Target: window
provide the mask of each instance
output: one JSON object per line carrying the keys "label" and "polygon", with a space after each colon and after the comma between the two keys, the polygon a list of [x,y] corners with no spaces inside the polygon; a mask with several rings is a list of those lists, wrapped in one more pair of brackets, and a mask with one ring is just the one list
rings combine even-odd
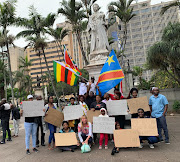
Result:
{"label": "window", "polygon": [[150,11],[150,8],[145,8],[147,9],[143,9],[142,8],[141,13],[145,13]]}

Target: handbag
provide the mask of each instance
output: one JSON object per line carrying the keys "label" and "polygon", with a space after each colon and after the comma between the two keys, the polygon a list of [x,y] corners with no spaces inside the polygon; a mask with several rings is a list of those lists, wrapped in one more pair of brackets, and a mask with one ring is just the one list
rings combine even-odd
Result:
{"label": "handbag", "polygon": [[81,153],[86,153],[91,151],[91,149],[89,145],[85,144],[81,146]]}

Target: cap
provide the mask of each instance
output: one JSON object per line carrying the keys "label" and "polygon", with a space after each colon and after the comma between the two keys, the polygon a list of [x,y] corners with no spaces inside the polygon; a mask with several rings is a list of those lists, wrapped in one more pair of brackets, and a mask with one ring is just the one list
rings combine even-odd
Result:
{"label": "cap", "polygon": [[33,96],[32,95],[28,95],[27,98],[28,99],[33,98]]}

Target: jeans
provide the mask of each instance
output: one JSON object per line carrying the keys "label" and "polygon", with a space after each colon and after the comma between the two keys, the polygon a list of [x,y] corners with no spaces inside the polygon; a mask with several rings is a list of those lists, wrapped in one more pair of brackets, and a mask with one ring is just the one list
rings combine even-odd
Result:
{"label": "jeans", "polygon": [[[88,136],[85,135],[87,134],[82,133],[81,135],[83,139],[84,142],[86,140]],[[92,137],[90,137],[88,141],[88,144],[91,144],[92,142]]]}
{"label": "jeans", "polygon": [[13,123],[14,131],[14,135],[17,136],[19,132],[19,125],[20,119],[14,120],[16,119],[13,119]]}
{"label": "jeans", "polygon": [[163,129],[165,137],[165,141],[168,142],[169,142],[169,138],[167,126],[166,120],[165,116],[160,116],[162,117],[156,118],[158,131],[159,136],[159,140],[163,140],[162,133],[162,129]]}
{"label": "jeans", "polygon": [[26,122],[24,123],[25,131],[25,139],[26,149],[29,149],[30,137],[31,133],[32,135],[32,144],[33,148],[36,148],[36,138],[37,128],[38,124],[34,123],[30,123]]}
{"label": "jeans", "polygon": [[38,124],[36,138],[36,145],[39,145],[39,127],[41,131],[41,145],[45,143],[45,133],[43,132],[43,128],[42,121],[41,119],[39,124]]}
{"label": "jeans", "polygon": [[11,139],[11,133],[9,127],[9,119],[2,119],[1,122],[3,133],[3,137],[2,141],[5,142],[6,136],[6,129],[8,133],[8,139]]}
{"label": "jeans", "polygon": [[51,144],[52,139],[54,143],[55,141],[54,133],[56,133],[56,126],[52,125],[53,124],[48,123],[48,127],[50,131],[49,139],[48,143],[49,141],[49,144]]}
{"label": "jeans", "polygon": [[77,148],[77,145],[74,145],[70,146],[59,146],[58,148],[61,150],[68,151],[73,150]]}
{"label": "jeans", "polygon": [[99,145],[102,146],[103,142],[104,137],[105,139],[105,146],[109,145],[108,144],[108,134],[100,133]]}
{"label": "jeans", "polygon": [[143,143],[142,140],[147,140],[149,144],[153,144],[158,142],[158,137],[154,136],[140,136],[139,139],[140,137],[140,142]]}

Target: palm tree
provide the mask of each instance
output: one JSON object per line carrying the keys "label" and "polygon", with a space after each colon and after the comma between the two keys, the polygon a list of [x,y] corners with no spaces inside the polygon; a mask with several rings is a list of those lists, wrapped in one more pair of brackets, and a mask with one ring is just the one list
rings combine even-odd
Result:
{"label": "palm tree", "polygon": [[25,58],[24,57],[20,57],[19,60],[20,66],[19,64],[19,69],[22,69],[22,71],[24,74],[28,74],[29,70],[30,71],[29,67],[32,66],[32,60],[29,61],[28,58],[27,54]]}
{"label": "palm tree", "polygon": [[179,7],[180,9],[180,1],[178,0],[176,0],[172,2],[167,5],[165,5],[165,6],[161,8],[161,10],[160,14],[163,15],[169,8],[174,7]]}
{"label": "palm tree", "polygon": [[69,31],[69,30],[61,28],[63,27],[58,27],[55,29],[54,30],[51,26],[49,29],[48,27],[47,33],[52,36],[55,40],[56,45],[59,58],[60,61],[60,55],[59,54],[58,47],[59,47],[62,54],[63,56],[62,43],[63,39],[68,35]]}
{"label": "palm tree", "polygon": [[9,35],[8,37],[8,32],[7,28],[12,25],[16,23],[15,10],[15,6],[16,0],[11,0],[13,1],[6,1],[2,3],[0,3],[0,25],[2,28],[4,40],[4,43],[6,47],[7,51],[8,62],[9,74],[11,88],[12,100],[13,105],[14,103],[14,98],[13,83],[11,67],[10,55],[9,50],[9,45],[13,43],[13,37]]}
{"label": "palm tree", "polygon": [[93,4],[98,0],[81,0],[82,3],[84,8],[85,8],[85,10],[88,18],[91,14],[92,16],[92,8]]}
{"label": "palm tree", "polygon": [[[134,14],[133,13],[133,7],[130,6],[134,0],[119,0],[116,2],[111,2],[110,5],[112,7],[109,7],[109,12],[115,13],[114,14],[114,16],[116,16],[120,19],[123,24],[124,27],[123,32],[121,47],[123,47],[123,52],[124,53],[126,45],[127,37],[127,25],[131,19],[136,15]],[[122,60],[122,67],[124,67],[123,56],[123,54],[121,56]]]}
{"label": "palm tree", "polygon": [[81,37],[81,25],[84,18],[88,18],[87,17],[83,9],[82,4],[83,3],[77,2],[74,0],[62,0],[61,4],[61,8],[58,9],[58,13],[61,14],[66,17],[66,18],[72,26],[74,32],[75,32],[79,45],[79,46],[81,50],[82,55],[86,65],[88,64],[88,62],[85,52],[83,48]]}

